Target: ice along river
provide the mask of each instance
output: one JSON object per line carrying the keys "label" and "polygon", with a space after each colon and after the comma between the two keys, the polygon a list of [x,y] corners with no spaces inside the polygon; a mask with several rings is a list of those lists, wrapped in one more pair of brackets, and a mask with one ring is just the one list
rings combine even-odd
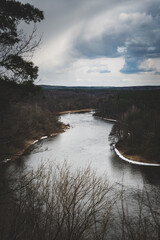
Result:
{"label": "ice along river", "polygon": [[70,128],[65,131],[65,132],[53,137],[39,142],[34,145],[32,151],[27,155],[22,158],[17,164],[22,164],[28,167],[36,168],[41,162],[46,164],[51,163],[56,161],[60,162],[67,161],[72,168],[75,169],[78,167],[85,167],[89,165],[96,170],[99,175],[103,174],[107,175],[111,182],[116,182],[121,183],[122,181],[125,186],[136,188],[137,186],[140,187],[145,183],[145,184],[153,186],[160,184],[160,167],[153,167],[133,165],[122,160],[115,154],[115,152],[110,150],[110,143],[108,139],[113,123],[98,119],[93,116],[91,112],[86,113],[79,113],[65,114],[61,116],[61,121],[66,124],[70,124]]}

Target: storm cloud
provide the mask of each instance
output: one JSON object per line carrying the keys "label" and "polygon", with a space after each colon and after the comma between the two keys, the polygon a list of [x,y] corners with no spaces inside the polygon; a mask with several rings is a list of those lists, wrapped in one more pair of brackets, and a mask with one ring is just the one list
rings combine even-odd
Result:
{"label": "storm cloud", "polygon": [[[119,15],[114,18],[112,25],[108,30],[106,25],[106,28],[102,34],[87,40],[79,38],[76,43],[76,47],[79,52],[83,55],[90,58],[91,57],[104,56],[113,58],[123,56],[125,59],[125,63],[123,67],[120,71],[127,74],[137,73],[151,71],[155,72],[155,68],[145,69],[138,67],[145,59],[152,58],[160,58],[160,6],[159,1],[145,2],[144,0],[144,6],[139,6],[133,13],[130,8],[124,12],[119,12]],[[112,11],[114,14],[114,9]]]}
{"label": "storm cloud", "polygon": [[122,85],[126,82],[126,75],[129,75],[130,82],[126,84],[134,85],[151,84],[151,78],[154,84],[159,84],[160,60],[160,5],[159,0],[144,0],[140,1],[122,0],[84,0],[80,1],[76,0],[49,0],[43,1],[23,0],[23,2],[28,2],[44,11],[45,19],[38,27],[38,32],[43,32],[43,44],[40,49],[36,54],[34,59],[35,63],[39,65],[40,69],[40,77],[43,82],[61,85],[73,85],[82,84],[86,85],[90,84],[97,85],[112,85],[111,82],[113,78],[113,85]]}

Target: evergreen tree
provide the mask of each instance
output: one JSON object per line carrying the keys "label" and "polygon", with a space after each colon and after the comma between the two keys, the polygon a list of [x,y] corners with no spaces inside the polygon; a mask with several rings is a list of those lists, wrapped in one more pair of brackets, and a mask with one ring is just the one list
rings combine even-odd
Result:
{"label": "evergreen tree", "polygon": [[31,22],[35,23],[40,22],[43,18],[43,12],[33,6],[29,4],[23,4],[17,1],[13,0],[1,0],[0,3],[0,79],[6,79],[13,80],[17,82],[29,81],[33,82],[37,78],[38,74],[38,67],[33,64],[30,59],[36,48],[39,45],[40,41],[34,41],[36,29],[35,26],[32,32],[27,38],[23,30],[19,30],[19,25],[22,21],[28,24]]}

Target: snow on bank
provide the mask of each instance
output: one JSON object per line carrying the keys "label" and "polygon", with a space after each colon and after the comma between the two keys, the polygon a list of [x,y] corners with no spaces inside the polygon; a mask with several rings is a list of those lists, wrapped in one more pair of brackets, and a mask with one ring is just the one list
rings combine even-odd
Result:
{"label": "snow on bank", "polygon": [[138,165],[149,166],[160,166],[160,164],[145,163],[131,160],[125,157],[119,152],[117,148],[114,149],[116,154],[123,160],[128,162],[129,163]]}
{"label": "snow on bank", "polygon": [[118,121],[114,119],[110,119],[98,116],[95,115],[94,117],[107,121],[113,122],[117,122]]}
{"label": "snow on bank", "polygon": [[[41,140],[48,139],[46,138],[52,137],[57,135],[59,133],[54,133],[52,134],[48,135],[50,136],[44,136],[32,142],[31,145],[33,145],[40,141]],[[1,160],[0,164],[3,163],[7,163],[13,160],[11,159],[6,159],[2,161]]]}
{"label": "snow on bank", "polygon": [[113,122],[117,122],[118,121],[114,119],[102,118],[104,120]]}
{"label": "snow on bank", "polygon": [[39,139],[41,140],[49,138],[47,137],[49,136],[44,136]]}
{"label": "snow on bank", "polygon": [[38,139],[33,142],[32,141],[32,145],[33,145],[39,141]]}
{"label": "snow on bank", "polygon": [[33,141],[31,145],[33,145],[41,140],[48,139],[46,138],[52,137],[58,135],[58,133],[53,133],[48,136],[43,136],[40,138],[34,141]]}
{"label": "snow on bank", "polygon": [[68,111],[59,112],[59,115],[66,114],[76,113],[87,112],[91,112],[95,110],[91,108],[87,109],[83,109],[77,110],[66,110]]}
{"label": "snow on bank", "polygon": [[2,163],[7,163],[13,160],[11,159],[6,159],[1,162]]}

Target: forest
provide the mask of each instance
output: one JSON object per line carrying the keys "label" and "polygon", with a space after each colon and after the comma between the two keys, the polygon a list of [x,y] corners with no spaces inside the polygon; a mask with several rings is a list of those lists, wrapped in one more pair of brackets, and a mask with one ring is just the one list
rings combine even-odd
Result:
{"label": "forest", "polygon": [[109,97],[100,99],[97,104],[96,115],[101,116],[107,118],[112,118],[117,120],[117,122],[113,128],[111,135],[116,137],[112,140],[115,141],[118,148],[122,150],[124,154],[131,155],[141,155],[150,162],[160,162],[160,150],[159,148],[160,140],[160,90],[150,90],[148,91],[133,91],[119,92]]}

